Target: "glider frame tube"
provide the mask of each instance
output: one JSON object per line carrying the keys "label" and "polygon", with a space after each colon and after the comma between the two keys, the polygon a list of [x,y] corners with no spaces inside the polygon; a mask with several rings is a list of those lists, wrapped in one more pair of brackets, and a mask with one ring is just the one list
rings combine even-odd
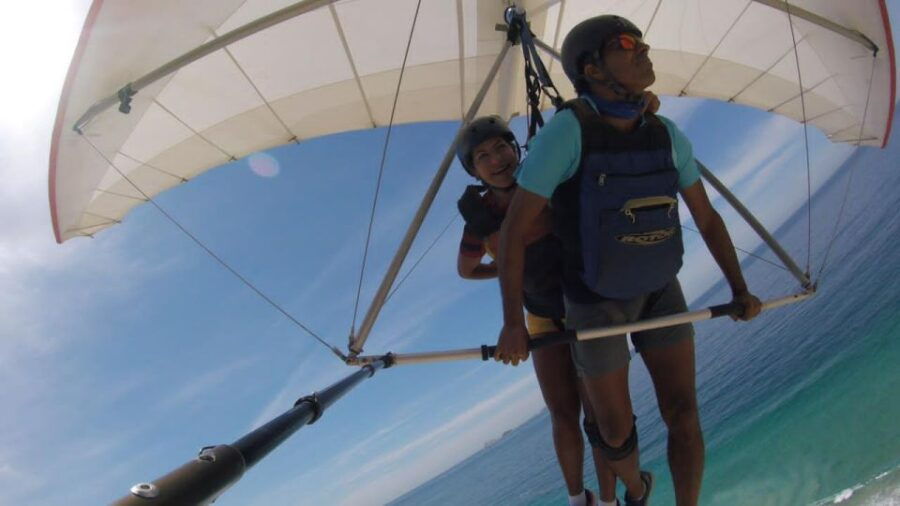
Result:
{"label": "glider frame tube", "polygon": [[845,27],[812,12],[801,8],[795,5],[790,5],[787,1],[781,0],[752,0],[755,2],[768,7],[779,10],[788,14],[802,19],[833,32],[858,43],[875,54],[877,54],[879,50],[878,46],[868,37],[864,34],[856,30]]}
{"label": "glider frame tube", "polygon": [[390,367],[394,363],[391,355],[386,355],[372,360],[362,368],[317,393],[298,399],[292,408],[229,445],[219,445],[202,449],[196,458],[150,483],[140,483],[131,488],[132,493],[113,502],[117,506],[209,504],[240,479],[247,470],[257,463],[299,429],[316,421],[326,409],[361,382],[374,375],[378,369]]}
{"label": "glider frame tube", "polygon": [[358,355],[363,349],[364,344],[383,306],[404,261],[431,205],[455,157],[456,148],[459,142],[460,132],[474,119],[512,44],[508,39],[504,44],[479,91],[471,104],[453,141],[449,147],[413,219],[408,227],[407,231],[371,303],[356,335],[351,337],[349,348],[351,356]]}
{"label": "glider frame tube", "polygon": [[[707,320],[724,316],[737,314],[741,307],[731,302],[694,311],[681,313],[629,323],[587,329],[546,334],[532,339],[529,344],[529,349],[532,350],[556,344],[596,339],[629,333]],[[395,365],[406,365],[478,359],[486,360],[493,357],[495,346],[483,346],[479,348],[472,348],[409,354],[391,354]],[[761,310],[766,311],[802,301],[813,296],[815,291],[808,290],[798,293],[764,301]],[[351,365],[364,365],[381,358],[374,356],[358,356],[347,361]]]}
{"label": "glider frame tube", "polygon": [[95,117],[110,107],[117,103],[127,102],[131,96],[151,84],[216,51],[265,29],[321,7],[327,6],[337,0],[302,0],[293,4],[243,25],[209,41],[159,67],[130,83],[126,84],[112,95],[92,105],[73,125],[73,129],[80,133],[83,127]]}
{"label": "glider frame tube", "polygon": [[804,289],[812,289],[812,283],[807,273],[804,273],[796,263],[778,242],[728,188],[709,171],[700,161],[696,160],[702,175],[735,210],[773,251],[791,273],[799,282]]}

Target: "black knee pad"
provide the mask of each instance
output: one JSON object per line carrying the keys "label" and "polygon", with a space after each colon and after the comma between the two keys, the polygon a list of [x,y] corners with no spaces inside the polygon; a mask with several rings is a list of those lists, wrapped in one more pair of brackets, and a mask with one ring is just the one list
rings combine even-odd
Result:
{"label": "black knee pad", "polygon": [[598,443],[595,447],[600,451],[607,460],[613,461],[617,461],[625,459],[633,453],[637,447],[638,443],[638,437],[636,429],[636,423],[633,423],[631,433],[621,446],[617,447],[613,447],[606,443],[599,434],[599,429],[597,432]]}
{"label": "black knee pad", "polygon": [[599,448],[603,441],[596,423],[585,418],[584,417],[583,424],[583,429],[591,446],[594,448]]}

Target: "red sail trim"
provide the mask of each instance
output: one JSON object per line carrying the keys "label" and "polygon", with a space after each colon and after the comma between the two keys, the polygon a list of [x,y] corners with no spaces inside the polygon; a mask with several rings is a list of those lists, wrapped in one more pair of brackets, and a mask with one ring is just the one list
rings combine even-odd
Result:
{"label": "red sail trim", "polygon": [[879,3],[885,35],[887,43],[888,57],[890,68],[890,102],[887,123],[881,148],[883,148],[887,145],[891,132],[895,109],[896,99],[896,80],[895,53],[888,12],[885,0],[880,0]]}
{"label": "red sail trim", "polygon": [[63,85],[52,135],[49,163],[49,176],[48,180],[50,209],[53,228],[56,241],[61,244],[63,242],[62,233],[59,227],[56,193],[56,173],[59,150],[59,140],[61,135],[70,92],[94,24],[102,7],[103,0],[94,0],[88,13]]}

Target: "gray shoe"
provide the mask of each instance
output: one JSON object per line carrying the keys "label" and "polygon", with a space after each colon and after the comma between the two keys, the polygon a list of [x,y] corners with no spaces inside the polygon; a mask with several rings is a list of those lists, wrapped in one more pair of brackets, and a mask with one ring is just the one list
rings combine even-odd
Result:
{"label": "gray shoe", "polygon": [[627,493],[625,495],[625,506],[649,506],[649,497],[652,491],[653,479],[652,473],[645,471],[641,471],[640,474],[641,479],[645,486],[644,494],[640,500],[634,500],[630,499]]}

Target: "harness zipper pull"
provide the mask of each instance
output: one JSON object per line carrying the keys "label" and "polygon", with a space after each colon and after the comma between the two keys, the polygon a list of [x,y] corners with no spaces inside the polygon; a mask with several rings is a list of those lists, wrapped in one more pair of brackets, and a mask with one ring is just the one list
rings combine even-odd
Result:
{"label": "harness zipper pull", "polygon": [[598,186],[603,186],[605,185],[606,175],[605,173],[601,173],[598,177],[597,180]]}

